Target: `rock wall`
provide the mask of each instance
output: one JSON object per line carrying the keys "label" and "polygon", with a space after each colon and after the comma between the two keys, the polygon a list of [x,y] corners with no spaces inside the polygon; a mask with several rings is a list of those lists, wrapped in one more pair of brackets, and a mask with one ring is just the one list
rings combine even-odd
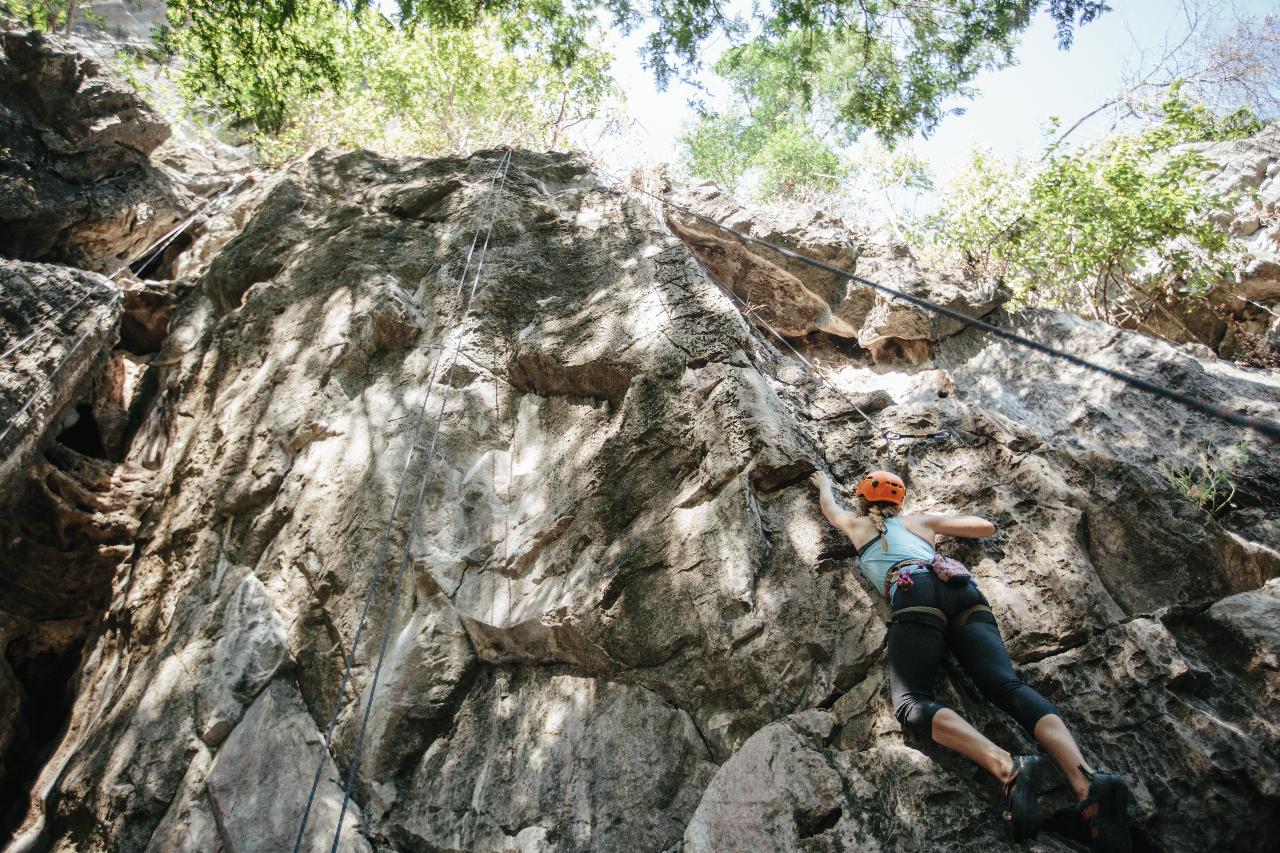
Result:
{"label": "rock wall", "polygon": [[0,254],[19,259],[64,261],[102,272],[116,269],[181,218],[182,204],[170,181],[151,165],[147,156],[169,136],[168,127],[135,93],[109,75],[98,62],[75,51],[61,39],[34,31],[7,30],[0,35],[0,134],[5,139],[0,176]]}
{"label": "rock wall", "polygon": [[[705,221],[675,207],[663,209],[666,223],[691,249],[710,277],[729,290],[761,326],[794,339],[818,332],[855,342],[878,362],[922,363],[930,357],[930,343],[960,331],[960,322],[887,297],[884,293],[776,253],[757,250]],[[1009,294],[995,281],[959,281],[919,267],[906,246],[878,234],[852,229],[840,219],[810,205],[782,206],[751,211],[712,182],[682,186],[666,194],[673,204],[753,237],[851,272],[913,296],[925,298],[972,317],[983,317],[1007,300]]]}
{"label": "rock wall", "polygon": [[1280,199],[1280,127],[1273,125],[1248,138],[1189,145],[1214,165],[1208,183],[1211,191],[1236,198],[1234,210],[1220,216],[1215,224],[1237,241],[1242,251],[1231,281],[1225,282],[1205,300],[1192,300],[1170,295],[1147,302],[1132,323],[1133,328],[1176,342],[1190,343],[1196,350],[1205,347],[1223,357],[1269,367],[1280,365],[1280,218],[1277,214],[1277,203]]}
{"label": "rock wall", "polygon": [[[1024,675],[1062,708],[1091,761],[1133,781],[1139,851],[1268,850],[1280,845],[1277,641],[1280,618],[1280,482],[1272,443],[959,327],[933,321],[673,218],[674,236],[646,203],[597,179],[583,158],[517,151],[497,197],[490,188],[503,152],[431,161],[322,151],[253,186],[169,267],[177,281],[140,283],[96,355],[105,366],[47,406],[49,423],[82,405],[95,414],[97,444],[42,427],[28,461],[5,474],[15,503],[0,537],[0,611],[6,642],[0,748],[31,801],[10,851],[253,851],[291,848],[318,767],[320,780],[302,850],[329,849],[369,695],[374,696],[341,847],[347,851],[1004,850],[993,786],[955,756],[902,734],[887,703],[883,605],[858,578],[851,548],[822,521],[807,475],[819,464],[850,484],[871,464],[902,471],[918,511],[973,511],[995,520],[997,536],[946,547],[974,567]],[[1003,313],[998,289],[921,274],[909,256],[809,216],[786,222],[757,213],[739,225],[992,318],[1047,342],[1272,420],[1280,420],[1280,375],[1197,358],[1158,340],[1052,312]],[[1239,442],[1234,503],[1211,516],[1166,477]],[[1028,749],[1027,737],[951,670],[939,694],[1004,746]],[[779,352],[705,271],[740,294],[823,367],[835,391]],[[1082,830],[1059,783],[1046,792],[1049,822],[1029,850],[1080,850]],[[884,445],[849,400],[895,431],[955,430],[951,442]],[[342,668],[368,596],[369,618],[345,693]],[[35,718],[44,719],[37,754],[19,753]],[[334,706],[340,707],[331,758],[321,737]]]}

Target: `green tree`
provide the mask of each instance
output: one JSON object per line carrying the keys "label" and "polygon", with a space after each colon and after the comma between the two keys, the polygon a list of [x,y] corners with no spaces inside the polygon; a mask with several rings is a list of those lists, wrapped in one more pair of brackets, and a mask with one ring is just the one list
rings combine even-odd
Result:
{"label": "green tree", "polygon": [[935,257],[952,257],[969,269],[1000,275],[1024,301],[1071,308],[1094,317],[1122,323],[1133,320],[1136,313],[1175,298],[1202,298],[1231,274],[1238,252],[1231,238],[1214,220],[1229,215],[1239,198],[1212,192],[1206,180],[1214,165],[1201,143],[1236,138],[1257,132],[1263,125],[1245,110],[1218,117],[1202,105],[1188,103],[1175,85],[1161,105],[1160,120],[1139,133],[1113,135],[1085,151],[1062,152],[1051,146],[1043,160],[1002,162],[983,152],[976,152],[966,172],[946,191],[939,213],[927,221],[921,237]]}
{"label": "green tree", "polygon": [[[917,132],[930,133],[947,113],[947,102],[972,95],[971,81],[982,70],[1010,65],[1016,41],[1038,9],[1044,9],[1057,21],[1060,45],[1069,45],[1074,24],[1088,21],[1107,9],[1101,2],[1043,2],[1039,0],[946,0],[925,4],[869,1],[853,7],[821,6],[821,15],[811,15],[795,4],[775,5],[758,38],[729,49],[713,68],[729,85],[731,102],[722,114],[705,109],[682,139],[682,161],[691,174],[721,179],[731,161],[763,170],[765,185],[819,190],[831,180],[831,160],[868,129],[889,146]],[[794,148],[800,139],[810,155],[759,162],[760,152],[777,147]],[[732,152],[716,150],[715,142],[734,147]]]}
{"label": "green tree", "polygon": [[400,26],[371,10],[352,12],[326,0],[171,0],[162,45],[180,57],[178,84],[192,101],[209,103],[254,128],[261,152],[273,162],[294,156],[317,144],[360,146],[395,154],[441,154],[512,142],[538,147],[563,146],[566,132],[585,122],[608,117],[620,97],[609,73],[610,57],[587,43],[576,47],[572,64],[556,62],[556,34],[547,35],[536,22],[518,33],[516,24],[491,18],[468,22],[467,26]]}
{"label": "green tree", "polygon": [[270,161],[294,156],[319,143],[368,148],[389,154],[461,154],[480,147],[513,144],[537,148],[557,148],[574,128],[592,120],[607,119],[616,108],[620,97],[608,71],[611,58],[598,50],[584,48],[572,67],[559,67],[536,49],[508,49],[496,22],[486,22],[469,29],[398,29],[379,19],[366,18],[349,29],[340,60],[342,84],[336,89],[293,103],[286,127],[259,142]]}
{"label": "green tree", "polygon": [[[731,51],[718,67],[732,78],[747,103],[749,119],[784,134],[771,148],[805,146],[811,154],[833,143],[826,130],[812,131],[813,118],[847,134],[868,126],[888,140],[937,124],[946,99],[966,92],[965,85],[981,68],[1008,61],[1014,41],[1037,9],[1045,8],[1058,24],[1060,42],[1068,43],[1074,27],[1107,10],[1102,0],[857,0],[775,0],[754,10],[756,37]],[[370,0],[170,0],[171,46],[191,64],[186,83],[192,91],[227,104],[268,131],[281,128],[289,101],[338,87],[340,56],[333,28],[379,12]],[[592,56],[591,36],[603,14],[624,30],[651,24],[644,56],[660,83],[698,69],[701,44],[718,32],[740,41],[748,30],[745,22],[728,17],[720,0],[662,0],[642,5],[630,0],[479,0],[398,0],[396,23],[402,30],[458,31],[493,25],[508,50],[534,49],[555,68],[566,69]]]}
{"label": "green tree", "polygon": [[343,51],[350,50],[349,21],[333,0],[169,0],[166,13],[168,24],[158,35],[162,48],[181,57],[185,64],[178,77],[179,86],[189,98],[208,101],[230,112],[235,119],[252,123],[259,129],[272,134],[284,128],[293,107],[311,96],[340,88],[344,82]]}
{"label": "green tree", "polygon": [[0,0],[0,12],[25,23],[30,27],[46,31],[54,31],[60,29],[66,32],[70,32],[72,25],[84,18],[94,18],[91,12],[87,14],[79,8],[80,4],[75,0]]}

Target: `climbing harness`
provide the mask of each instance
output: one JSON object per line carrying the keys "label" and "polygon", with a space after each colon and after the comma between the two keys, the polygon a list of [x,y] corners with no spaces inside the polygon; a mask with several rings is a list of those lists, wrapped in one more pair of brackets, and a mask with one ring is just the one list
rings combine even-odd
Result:
{"label": "climbing harness", "polygon": [[[124,264],[106,277],[108,281],[112,281],[130,268],[141,263],[140,269],[146,267],[162,254],[196,219],[216,202],[231,194],[249,179],[246,174],[218,193],[208,198],[188,217],[156,241],[131,261]],[[96,281],[95,287],[88,289],[69,306],[56,316],[39,322],[33,330],[0,354],[0,362],[24,348],[36,338],[43,329],[54,326],[101,289],[106,289],[112,296],[101,305],[110,309],[123,298],[123,290],[118,288],[113,290]],[[0,446],[23,417],[93,332],[91,327],[78,338],[51,372],[39,381],[23,405],[13,414],[0,434]]]}
{"label": "climbing harness", "polygon": [[1046,355],[1060,359],[1116,380],[1142,391],[1175,402],[1206,415],[1258,433],[1280,443],[1280,425],[1262,418],[1246,415],[1146,380],[1127,372],[1111,368],[1040,342],[924,298],[903,292],[776,244],[750,235],[641,188],[631,186],[615,175],[601,170],[600,174],[625,188],[642,194],[669,208],[708,224],[745,242],[767,248],[785,257],[872,288],[894,299],[901,300],[984,331]]}
{"label": "climbing harness", "polygon": [[[350,767],[345,780],[343,801],[338,818],[331,850],[336,853],[362,754],[363,745],[381,671],[389,645],[397,606],[420,512],[422,507],[451,386],[450,382],[462,345],[461,339],[456,346],[445,376],[444,389],[428,447],[423,448],[420,443],[432,390],[445,356],[445,345],[440,347],[426,384],[392,506],[381,538],[374,570],[348,655],[332,713],[324,735],[320,756],[293,847],[294,853],[299,853],[332,741],[332,737],[354,667],[355,657],[367,625],[370,608],[386,565],[391,530],[401,501],[411,465],[417,451],[422,450],[425,466],[410,517],[382,640]],[[476,292],[512,154],[511,149],[506,148],[489,186],[490,197],[484,225],[477,228],[453,293],[453,301],[443,329],[446,341],[455,320],[465,321]],[[462,294],[474,260],[476,264],[470,290],[464,300]]]}

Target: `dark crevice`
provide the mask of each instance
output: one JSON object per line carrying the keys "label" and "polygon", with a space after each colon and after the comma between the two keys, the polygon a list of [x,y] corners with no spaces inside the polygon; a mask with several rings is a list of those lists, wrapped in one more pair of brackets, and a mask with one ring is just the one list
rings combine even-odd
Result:
{"label": "dark crevice", "polygon": [[109,459],[106,451],[99,426],[89,404],[82,403],[75,407],[76,419],[57,436],[57,442],[83,455],[98,459]]}
{"label": "dark crevice", "polygon": [[9,842],[24,818],[29,804],[28,796],[42,767],[54,750],[69,719],[74,697],[72,683],[80,662],[81,644],[75,636],[68,642],[51,641],[51,634],[35,629],[11,640],[6,646],[4,664],[10,668],[18,687],[16,699],[18,710],[13,741],[4,758],[3,772],[0,776],[0,803],[6,804],[0,812],[0,847]]}
{"label": "dark crevice", "polygon": [[812,837],[831,829],[838,823],[842,816],[842,810],[838,805],[826,812],[816,813],[796,809],[793,814],[799,837],[804,838]]}
{"label": "dark crevice", "polygon": [[132,264],[129,268],[137,278],[145,280],[165,280],[172,279],[177,259],[194,244],[194,239],[189,233],[183,232],[175,237],[166,247],[152,254],[145,256]]}
{"label": "dark crevice", "polygon": [[[118,491],[108,486],[117,467],[104,457],[102,436],[88,403],[76,406],[76,421],[63,430],[34,464],[9,512],[0,515],[0,608],[6,623],[4,655],[0,662],[0,705],[7,705],[13,727],[0,746],[0,848],[25,818],[34,781],[64,736],[78,688],[78,674],[83,652],[111,602],[113,578],[122,564],[122,546],[136,546],[137,523],[149,497],[144,487],[126,484]],[[60,823],[71,838],[76,833],[74,814]]]}
{"label": "dark crevice", "polygon": [[[1090,840],[1087,827],[1079,812],[1072,808],[1066,808],[1057,811],[1047,816],[1041,824],[1041,830],[1047,833],[1086,849],[1090,849]],[[1159,846],[1139,827],[1131,826],[1132,853],[1163,853],[1163,849]]]}

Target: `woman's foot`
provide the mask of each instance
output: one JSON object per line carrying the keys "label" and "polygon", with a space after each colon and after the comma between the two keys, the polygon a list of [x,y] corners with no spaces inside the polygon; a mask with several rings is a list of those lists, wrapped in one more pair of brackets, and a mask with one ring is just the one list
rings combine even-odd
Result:
{"label": "woman's foot", "polygon": [[1036,837],[1041,823],[1041,814],[1038,802],[1039,782],[1044,759],[1033,755],[1013,756],[1011,773],[1004,785],[1004,796],[1005,806],[1003,817],[1008,826],[1011,840],[1020,841]]}
{"label": "woman's foot", "polygon": [[1088,828],[1093,853],[1130,853],[1132,844],[1128,826],[1128,809],[1132,796],[1125,782],[1117,775],[1097,773],[1090,773],[1082,767],[1089,779],[1089,793],[1077,806]]}

